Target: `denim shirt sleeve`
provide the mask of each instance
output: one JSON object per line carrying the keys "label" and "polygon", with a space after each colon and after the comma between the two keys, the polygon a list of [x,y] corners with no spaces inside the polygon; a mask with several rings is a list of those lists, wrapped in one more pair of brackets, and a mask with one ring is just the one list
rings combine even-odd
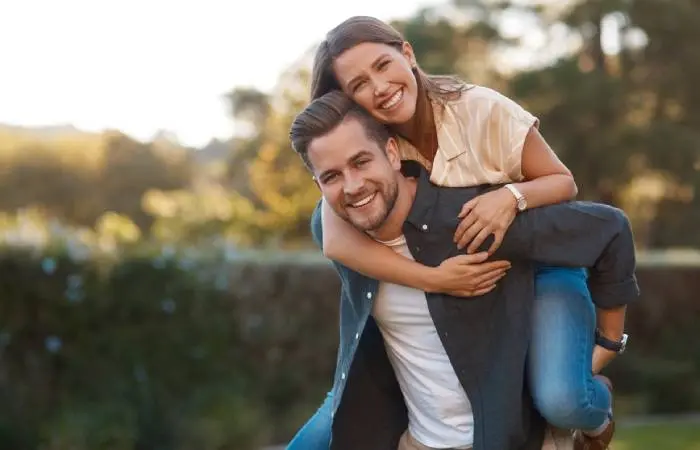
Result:
{"label": "denim shirt sleeve", "polygon": [[541,263],[563,266],[586,267],[590,269],[588,284],[596,306],[603,308],[613,308],[625,305],[640,295],[635,276],[636,263],[635,249],[631,227],[627,216],[619,209],[607,205],[588,202],[571,202],[531,209],[519,214],[509,229],[499,250],[495,254],[493,258],[528,259]]}
{"label": "denim shirt sleeve", "polygon": [[322,199],[318,201],[316,206],[312,214],[310,222],[312,237],[317,246],[323,251],[323,240],[322,217]]}

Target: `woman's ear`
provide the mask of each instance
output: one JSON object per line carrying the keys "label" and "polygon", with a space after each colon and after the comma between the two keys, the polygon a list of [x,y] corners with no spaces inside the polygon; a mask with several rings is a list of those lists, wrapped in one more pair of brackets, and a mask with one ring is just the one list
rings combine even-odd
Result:
{"label": "woman's ear", "polygon": [[402,45],[402,47],[401,52],[408,61],[413,69],[417,68],[417,64],[414,51],[410,43],[406,41],[404,41]]}

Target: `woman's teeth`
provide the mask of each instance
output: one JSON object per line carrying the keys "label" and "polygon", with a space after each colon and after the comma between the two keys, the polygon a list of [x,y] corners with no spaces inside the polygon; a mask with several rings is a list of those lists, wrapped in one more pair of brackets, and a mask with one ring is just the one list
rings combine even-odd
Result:
{"label": "woman's teeth", "polygon": [[385,109],[390,109],[398,104],[402,98],[403,93],[403,89],[401,89],[398,91],[387,100],[380,105],[380,108]]}

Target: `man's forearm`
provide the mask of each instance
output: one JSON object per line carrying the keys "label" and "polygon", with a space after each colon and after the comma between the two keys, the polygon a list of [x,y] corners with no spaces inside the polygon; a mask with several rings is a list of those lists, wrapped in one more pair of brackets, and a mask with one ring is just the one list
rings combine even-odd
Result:
{"label": "man's forearm", "polygon": [[600,308],[596,308],[597,324],[598,329],[602,336],[610,340],[618,342],[620,341],[624,333],[625,322],[626,306],[609,309]]}
{"label": "man's forearm", "polygon": [[[625,316],[626,308],[623,307],[609,309],[597,308],[597,324],[600,334],[607,339],[612,341],[619,342],[621,341],[624,331]],[[593,350],[592,359],[592,369],[593,373],[598,373],[610,363],[617,355],[617,353],[600,346],[596,345]]]}
{"label": "man's forearm", "polygon": [[632,232],[628,219],[621,210],[605,205],[586,202],[571,202],[532,209],[518,214],[508,231],[501,246],[492,257],[496,259],[524,259],[553,265],[590,268],[589,287],[597,306],[609,309],[623,306],[639,295],[635,275],[636,258]]}

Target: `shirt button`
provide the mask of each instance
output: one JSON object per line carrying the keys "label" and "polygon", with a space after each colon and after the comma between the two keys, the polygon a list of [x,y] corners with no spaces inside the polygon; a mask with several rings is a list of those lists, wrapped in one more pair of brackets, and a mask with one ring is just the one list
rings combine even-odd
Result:
{"label": "shirt button", "polygon": [[356,333],[355,336],[355,340],[359,339],[359,333]]}
{"label": "shirt button", "polygon": [[344,371],[341,375],[341,379],[344,380],[345,380],[346,376],[345,372]]}
{"label": "shirt button", "polygon": [[372,294],[371,292],[367,292],[366,295],[367,299],[371,299],[372,298]]}
{"label": "shirt button", "polygon": [[428,229],[428,228],[427,224],[423,224],[421,227],[423,231],[427,231]]}

